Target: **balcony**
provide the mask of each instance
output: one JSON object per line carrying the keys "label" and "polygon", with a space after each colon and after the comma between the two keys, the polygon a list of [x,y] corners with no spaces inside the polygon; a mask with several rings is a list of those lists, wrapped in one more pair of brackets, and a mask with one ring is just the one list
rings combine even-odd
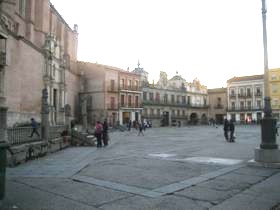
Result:
{"label": "balcony", "polygon": [[107,92],[115,93],[118,93],[119,91],[118,87],[114,86],[107,86],[107,90],[106,88]]}
{"label": "balcony", "polygon": [[224,106],[222,104],[218,104],[214,106],[214,109],[224,109]]}
{"label": "balcony", "polygon": [[241,98],[246,98],[246,94],[238,94],[238,97]]}
{"label": "balcony", "polygon": [[236,94],[234,93],[232,93],[228,95],[230,96],[228,97],[232,98],[236,98]]}
{"label": "balcony", "polygon": [[149,119],[160,119],[163,117],[159,114],[144,114],[143,113],[142,118]]}
{"label": "balcony", "polygon": [[117,104],[108,104],[106,105],[107,109],[108,110],[118,110],[119,108]]}
{"label": "balcony", "polygon": [[209,108],[209,105],[205,104],[206,105],[200,104],[183,103],[182,102],[180,103],[172,102],[174,103],[170,102],[162,101],[148,100],[144,100],[143,103],[144,107],[145,105],[150,106],[148,105],[153,106],[165,106],[174,107],[191,108]]}
{"label": "balcony", "polygon": [[256,92],[255,95],[255,97],[262,97],[263,94],[260,92]]}
{"label": "balcony", "polygon": [[140,86],[136,86],[122,85],[123,86],[119,86],[119,90],[122,91],[141,91],[141,87]]}
{"label": "balcony", "polygon": [[227,111],[241,111],[239,112],[246,111],[262,111],[264,107],[262,106],[237,106],[233,107],[229,107],[228,106]]}
{"label": "balcony", "polygon": [[133,108],[131,109],[136,108],[141,108],[144,106],[140,103],[121,103],[120,102],[119,107],[123,109],[124,108]]}

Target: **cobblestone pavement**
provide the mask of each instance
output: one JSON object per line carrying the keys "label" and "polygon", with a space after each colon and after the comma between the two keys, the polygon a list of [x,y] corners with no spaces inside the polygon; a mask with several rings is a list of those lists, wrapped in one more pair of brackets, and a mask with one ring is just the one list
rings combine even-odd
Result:
{"label": "cobblestone pavement", "polygon": [[229,143],[224,140],[222,127],[198,126],[177,128],[157,128],[147,129],[144,136],[138,136],[137,131],[125,132],[114,132],[110,134],[110,145],[104,148],[86,147],[73,147],[21,165],[7,169],[6,195],[1,209],[71,209],[128,210],[132,209],[145,210],[225,209],[269,209],[279,206],[280,200],[280,169],[276,169],[250,166],[246,163],[254,156],[254,148],[260,144],[260,126],[236,126],[236,143]]}

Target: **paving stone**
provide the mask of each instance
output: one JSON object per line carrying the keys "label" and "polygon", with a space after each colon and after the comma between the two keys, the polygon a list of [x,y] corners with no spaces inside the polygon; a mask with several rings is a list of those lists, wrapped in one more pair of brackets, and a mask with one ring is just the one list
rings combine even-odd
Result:
{"label": "paving stone", "polygon": [[20,180],[20,182],[44,191],[62,196],[63,197],[85,203],[92,206],[96,206],[107,202],[111,202],[120,199],[128,197],[133,195],[128,193],[117,191],[111,189],[99,187],[100,186],[90,185],[85,183],[77,182],[67,179],[61,179],[43,178],[29,179],[25,178]]}

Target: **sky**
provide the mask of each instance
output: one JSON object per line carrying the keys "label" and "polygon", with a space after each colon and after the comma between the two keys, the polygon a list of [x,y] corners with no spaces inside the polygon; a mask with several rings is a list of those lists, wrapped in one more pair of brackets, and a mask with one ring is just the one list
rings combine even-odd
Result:
{"label": "sky", "polygon": [[[142,68],[149,73],[149,82],[158,82],[160,71],[166,72],[169,79],[175,76],[177,71],[187,82],[192,82],[195,78],[199,79],[202,85],[212,88],[226,87],[227,80],[235,76],[243,76],[263,74],[264,70],[262,14],[261,12],[262,4],[261,0],[78,0],[51,0],[52,3],[71,28],[78,23],[79,40],[78,47],[78,60],[114,66],[126,70],[132,70],[137,67],[138,59]],[[266,0],[267,6],[268,66],[270,68],[280,68],[280,0]]]}

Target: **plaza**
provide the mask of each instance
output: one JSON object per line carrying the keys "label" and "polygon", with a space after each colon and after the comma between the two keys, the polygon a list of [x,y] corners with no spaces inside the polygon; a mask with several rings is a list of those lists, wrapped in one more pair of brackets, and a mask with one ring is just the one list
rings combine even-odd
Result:
{"label": "plaza", "polygon": [[[83,209],[124,210],[129,209],[152,210],[212,209],[266,209],[279,208],[280,198],[280,169],[250,166],[247,162],[254,158],[254,149],[260,145],[260,125],[237,125],[236,130],[236,143],[229,143],[224,140],[222,126],[217,127],[209,126],[198,126],[154,128],[146,129],[143,136],[138,136],[136,130],[122,132],[118,131],[110,132],[111,139],[108,147],[101,148],[91,147],[71,147],[38,159],[30,161],[13,168],[7,168],[6,183],[6,194],[2,204],[2,209]],[[279,145],[279,135],[276,141]]]}

